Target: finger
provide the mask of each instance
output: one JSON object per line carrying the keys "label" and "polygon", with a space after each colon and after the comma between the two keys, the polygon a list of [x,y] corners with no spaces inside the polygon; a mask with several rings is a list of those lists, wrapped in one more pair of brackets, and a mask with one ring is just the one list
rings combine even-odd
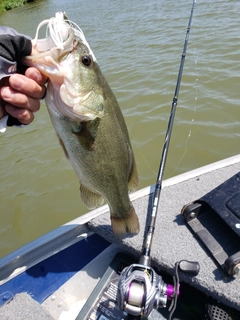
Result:
{"label": "finger", "polygon": [[26,71],[25,74],[25,76],[35,81],[40,85],[44,85],[47,81],[47,76],[43,74],[37,69],[33,67],[29,67]]}
{"label": "finger", "polygon": [[12,105],[22,109],[29,109],[29,111],[34,112],[38,111],[40,107],[40,101],[37,99],[32,98],[22,93],[18,92],[14,90],[10,87],[5,87],[1,88],[1,96],[4,101]]}
{"label": "finger", "polygon": [[20,121],[23,124],[29,124],[33,121],[34,117],[33,111],[32,113],[29,109],[22,109],[8,104],[7,103],[5,107],[8,114],[9,114]]}
{"label": "finger", "polygon": [[9,80],[9,84],[11,87],[13,89],[32,98],[39,99],[41,99],[45,93],[46,89],[44,85],[40,85],[34,80],[26,77],[26,76],[19,74],[14,74],[10,76]]}

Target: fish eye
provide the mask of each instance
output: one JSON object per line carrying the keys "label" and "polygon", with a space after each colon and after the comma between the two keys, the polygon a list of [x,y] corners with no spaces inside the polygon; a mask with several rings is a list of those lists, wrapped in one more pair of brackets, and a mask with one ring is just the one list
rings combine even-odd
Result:
{"label": "fish eye", "polygon": [[90,66],[90,65],[92,61],[90,57],[88,56],[83,56],[82,59],[82,63],[86,66]]}

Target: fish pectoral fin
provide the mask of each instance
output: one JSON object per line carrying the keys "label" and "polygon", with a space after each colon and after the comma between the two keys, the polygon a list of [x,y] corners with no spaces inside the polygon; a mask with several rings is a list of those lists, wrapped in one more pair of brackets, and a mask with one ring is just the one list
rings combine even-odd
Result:
{"label": "fish pectoral fin", "polygon": [[82,200],[87,207],[87,208],[91,210],[96,208],[102,205],[103,205],[104,201],[103,197],[99,194],[92,192],[91,190],[84,186],[80,183],[80,192]]}
{"label": "fish pectoral fin", "polygon": [[74,127],[72,129],[73,132],[76,136],[83,148],[87,150],[91,151],[95,150],[95,143],[94,145],[95,140],[88,128],[88,126],[86,122],[80,122],[79,124],[75,123]]}
{"label": "fish pectoral fin", "polygon": [[132,170],[131,173],[130,178],[128,182],[128,188],[129,192],[132,192],[136,190],[138,183],[139,179],[138,177],[137,168],[135,160],[134,155],[133,156]]}

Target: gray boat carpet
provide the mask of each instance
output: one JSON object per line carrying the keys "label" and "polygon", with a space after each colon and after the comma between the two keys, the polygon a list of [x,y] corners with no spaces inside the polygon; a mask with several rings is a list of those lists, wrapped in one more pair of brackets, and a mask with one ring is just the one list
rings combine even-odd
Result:
{"label": "gray boat carpet", "polygon": [[[152,260],[152,266],[156,267],[169,273],[174,275],[174,266],[177,261],[183,260],[198,261],[200,264],[200,271],[197,277],[192,277],[180,272],[180,280],[189,284],[197,288],[221,302],[229,306],[240,310],[240,296],[239,292],[240,284],[240,278],[236,278],[232,279],[228,277],[219,269],[210,256],[192,234],[187,227],[181,212],[183,206],[202,197],[216,187],[240,171],[240,162],[208,173],[204,173],[179,183],[167,186],[162,189],[151,254]],[[142,227],[140,233],[136,236],[123,239],[119,239],[113,235],[110,225],[110,220],[108,212],[92,220],[89,224],[90,229],[99,234],[111,242],[116,243],[122,248],[138,258],[141,254],[144,232],[144,227],[151,208],[151,199],[152,195],[146,195],[132,202],[134,206]]]}
{"label": "gray boat carpet", "polygon": [[11,301],[0,308],[0,319],[3,320],[54,320],[51,316],[46,310],[42,308],[40,304],[33,299],[26,293],[23,293],[15,295]]}
{"label": "gray boat carpet", "polygon": [[[225,304],[240,310],[240,296],[239,291],[240,283],[240,279],[236,279],[232,280],[225,276],[221,270],[217,267],[211,258],[187,228],[183,219],[180,213],[183,206],[203,196],[210,191],[235,174],[240,171],[240,163],[234,165],[213,171],[210,173],[200,175],[182,182],[164,187],[162,191],[151,256],[152,256],[152,265],[173,275],[175,262],[184,259],[200,262],[200,272],[198,276],[194,278],[181,273],[180,278],[181,281],[188,283]],[[119,245],[123,249],[134,255],[138,258],[141,253],[145,222],[151,207],[151,196],[147,195],[136,200],[133,203],[139,218],[142,228],[140,234],[130,238],[120,239],[116,238],[111,229],[110,224],[109,213],[104,214],[93,220],[88,224],[90,228],[108,240]],[[0,320],[53,320],[52,316],[37,302],[30,297],[26,292],[15,296],[11,301],[0,308]],[[152,313],[150,319],[166,319],[159,314]]]}

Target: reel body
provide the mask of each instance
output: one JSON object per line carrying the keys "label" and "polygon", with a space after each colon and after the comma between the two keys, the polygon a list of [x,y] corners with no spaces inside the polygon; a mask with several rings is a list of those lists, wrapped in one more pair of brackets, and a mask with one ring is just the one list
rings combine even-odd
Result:
{"label": "reel body", "polygon": [[121,273],[120,279],[118,285],[118,304],[120,309],[125,311],[130,314],[136,316],[142,315],[148,317],[153,309],[161,308],[166,307],[167,301],[173,299],[179,295],[179,286],[177,290],[175,290],[174,286],[164,283],[161,276],[156,273],[153,268],[140,264],[133,264],[123,269]]}

